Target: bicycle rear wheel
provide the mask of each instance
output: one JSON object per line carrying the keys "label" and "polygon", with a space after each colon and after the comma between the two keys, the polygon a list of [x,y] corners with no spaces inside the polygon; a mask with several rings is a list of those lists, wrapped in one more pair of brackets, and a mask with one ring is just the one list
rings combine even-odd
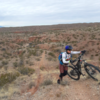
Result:
{"label": "bicycle rear wheel", "polygon": [[91,64],[86,63],[85,68],[86,71],[90,77],[96,81],[98,81],[100,78],[100,72],[99,68]]}
{"label": "bicycle rear wheel", "polygon": [[80,75],[77,71],[76,69],[71,66],[70,67],[69,65],[68,69],[67,73],[68,71],[68,76],[73,79],[75,80],[79,80],[80,79]]}

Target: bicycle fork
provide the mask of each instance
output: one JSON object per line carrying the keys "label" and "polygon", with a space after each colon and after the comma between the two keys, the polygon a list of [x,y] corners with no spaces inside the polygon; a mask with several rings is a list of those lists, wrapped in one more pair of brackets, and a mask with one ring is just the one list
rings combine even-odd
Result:
{"label": "bicycle fork", "polygon": [[78,74],[84,76],[86,75],[82,73],[81,70],[81,66],[79,65],[78,64],[77,68],[75,68]]}

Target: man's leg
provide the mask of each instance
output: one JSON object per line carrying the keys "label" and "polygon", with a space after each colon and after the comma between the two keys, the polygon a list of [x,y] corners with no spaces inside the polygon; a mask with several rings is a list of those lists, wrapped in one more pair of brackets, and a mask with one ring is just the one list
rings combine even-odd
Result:
{"label": "man's leg", "polygon": [[60,64],[59,67],[60,71],[59,80],[58,78],[57,82],[59,85],[61,80],[62,81],[64,74],[64,66]]}
{"label": "man's leg", "polygon": [[66,76],[67,74],[67,70],[64,70],[63,76]]}
{"label": "man's leg", "polygon": [[64,66],[64,71],[63,76],[66,76],[67,74],[68,67],[66,66]]}

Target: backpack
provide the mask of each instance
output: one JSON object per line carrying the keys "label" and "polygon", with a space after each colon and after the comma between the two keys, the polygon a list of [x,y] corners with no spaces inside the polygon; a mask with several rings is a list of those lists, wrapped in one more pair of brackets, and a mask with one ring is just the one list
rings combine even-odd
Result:
{"label": "backpack", "polygon": [[61,52],[58,57],[58,59],[61,65],[63,64],[62,59],[62,53],[64,52]]}
{"label": "backpack", "polygon": [[[63,65],[62,57],[62,53],[64,52],[61,52],[58,57],[60,64]],[[70,53],[71,57],[72,59],[72,55]],[[68,60],[69,60],[69,59],[68,58]]]}

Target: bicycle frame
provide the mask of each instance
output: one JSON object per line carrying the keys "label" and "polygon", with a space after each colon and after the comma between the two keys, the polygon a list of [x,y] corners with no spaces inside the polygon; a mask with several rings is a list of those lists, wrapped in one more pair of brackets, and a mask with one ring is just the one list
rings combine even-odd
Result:
{"label": "bicycle frame", "polygon": [[[78,73],[81,75],[83,75],[84,76],[84,74],[81,72],[81,65],[83,61],[85,62],[86,61],[81,59],[82,58],[83,54],[82,54],[72,62],[74,62],[77,61],[76,65],[73,64],[73,63],[71,63],[74,67],[75,70],[77,70]],[[84,64],[85,67],[85,64]],[[77,60],[78,60],[78,61]]]}

